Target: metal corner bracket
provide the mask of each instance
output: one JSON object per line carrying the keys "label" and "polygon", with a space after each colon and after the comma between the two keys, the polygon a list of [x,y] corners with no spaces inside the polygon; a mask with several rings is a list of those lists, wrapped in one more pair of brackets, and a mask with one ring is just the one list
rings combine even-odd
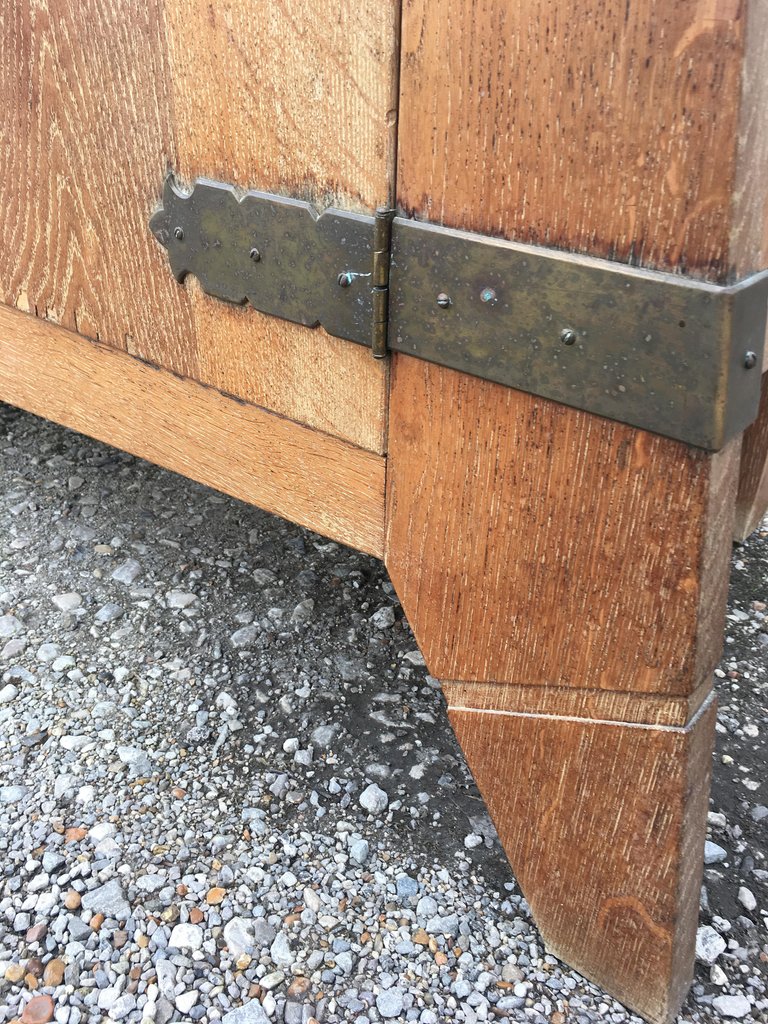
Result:
{"label": "metal corner bracket", "polygon": [[757,416],[768,304],[768,270],[726,286],[464,232],[398,217],[383,207],[373,217],[332,209],[319,214],[310,203],[201,179],[187,192],[167,177],[161,206],[152,216],[149,227],[167,251],[177,281],[193,273],[206,293],[229,302],[249,303],[262,312],[310,326],[321,325],[330,334],[371,347],[374,357],[400,352],[711,450],[719,450]]}

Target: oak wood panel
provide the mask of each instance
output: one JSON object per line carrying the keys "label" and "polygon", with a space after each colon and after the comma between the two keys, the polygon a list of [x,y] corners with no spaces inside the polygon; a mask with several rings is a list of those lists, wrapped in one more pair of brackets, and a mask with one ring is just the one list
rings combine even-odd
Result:
{"label": "oak wood panel", "polygon": [[404,6],[398,201],[414,215],[477,231],[639,263],[699,273],[718,280],[731,273],[731,207],[737,168],[740,87],[746,0],[693,0],[680,4],[661,0],[577,0],[566,5],[544,0],[523,0],[517,3],[412,0]]}
{"label": "oak wood panel", "polygon": [[674,1017],[691,981],[702,869],[702,856],[710,779],[715,710],[712,698],[686,728],[657,728],[520,714],[476,712],[449,708],[449,716],[549,950],[598,983],[654,1024],[668,1024]]}
{"label": "oak wood panel", "polygon": [[721,650],[738,439],[716,455],[507,388],[401,356],[394,365],[390,417],[387,567],[432,674],[440,678],[680,695],[690,694],[713,669]]}
{"label": "oak wood panel", "polygon": [[[399,3],[394,0],[365,0],[332,8],[318,0],[283,0],[268,4],[199,0],[165,0],[174,101],[178,170],[185,179],[206,176],[305,199],[322,208],[330,206],[369,212],[392,197],[394,172]],[[358,346],[261,315],[250,309],[222,311],[220,303],[197,290],[190,295],[197,331],[197,348],[202,380],[381,452],[384,447],[387,367]]]}
{"label": "oak wood panel", "polygon": [[161,251],[147,229],[147,218],[167,165],[176,163],[168,85],[169,73],[161,0],[128,5],[112,0],[51,0],[47,3],[7,0],[0,7],[0,300],[109,345],[158,357],[157,339],[167,335],[182,339],[171,368],[190,377],[196,373],[194,326],[188,301],[169,274]]}
{"label": "oak wood panel", "polygon": [[46,417],[357,548],[380,557],[383,549],[384,489],[385,465],[382,457],[147,364],[124,353],[84,339],[34,317],[0,306],[0,400]]}
{"label": "oak wood panel", "polygon": [[354,209],[371,208],[388,199],[393,182],[398,0],[346,4],[333,14],[318,0],[285,0],[272,4],[152,0],[138,7],[112,0],[7,0],[0,13],[0,300],[110,345],[376,451],[384,451],[387,369],[357,346],[244,309],[233,309],[173,280],[163,251],[146,227],[168,167],[187,177],[208,176]]}
{"label": "oak wood panel", "polygon": [[[734,196],[735,206],[732,235],[732,244],[739,257],[739,273],[766,268],[768,264],[768,156],[768,76],[764,73],[768,63],[768,5],[753,0],[748,7],[746,50],[743,71],[741,126],[739,137],[739,169]],[[756,420],[745,432],[734,529],[734,538],[744,541],[757,526],[768,509],[768,395],[767,391],[768,349],[767,343],[764,351],[763,374],[760,408]]]}
{"label": "oak wood panel", "polygon": [[442,681],[442,689],[449,706],[458,711],[508,712],[554,716],[561,718],[580,719],[657,726],[685,726],[709,697],[712,690],[710,679],[706,679],[689,696],[671,697],[665,695],[628,693],[623,692],[501,683],[486,683]]}
{"label": "oak wood panel", "polygon": [[757,527],[768,509],[768,372],[762,376],[760,404],[757,419],[744,431],[734,526],[734,539],[744,542]]}

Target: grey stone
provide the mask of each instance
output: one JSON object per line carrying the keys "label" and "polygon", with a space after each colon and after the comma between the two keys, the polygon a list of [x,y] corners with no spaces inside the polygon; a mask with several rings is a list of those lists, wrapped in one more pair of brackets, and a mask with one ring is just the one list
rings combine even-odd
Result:
{"label": "grey stone", "polygon": [[158,988],[161,995],[165,998],[172,1001],[175,996],[175,983],[177,968],[169,959],[161,958],[156,961],[155,966],[157,977]]}
{"label": "grey stone", "polygon": [[713,1007],[720,1014],[725,1017],[738,1019],[742,1018],[751,1012],[751,1005],[748,999],[743,995],[739,994],[737,995],[724,995],[716,996],[713,1000]]}
{"label": "grey stone", "polygon": [[102,913],[107,917],[115,918],[119,921],[126,921],[131,916],[131,909],[126,899],[119,881],[116,879],[112,879],[103,885],[82,895],[82,908],[96,912]]}
{"label": "grey stone", "polygon": [[359,801],[360,805],[372,816],[377,816],[384,812],[388,805],[388,796],[377,784],[372,783],[360,794]]}
{"label": "grey stone", "polygon": [[225,1014],[222,1020],[222,1024],[272,1024],[270,1018],[260,1003],[256,1000],[253,1000],[240,1007]]}
{"label": "grey stone", "polygon": [[718,863],[725,861],[728,855],[726,850],[714,842],[708,840],[705,842],[704,863],[707,865]]}
{"label": "grey stone", "polygon": [[249,646],[255,642],[260,634],[260,630],[259,626],[252,624],[243,627],[237,630],[231,635],[230,640],[233,646],[237,648],[244,648]]}
{"label": "grey stone", "polygon": [[388,1019],[394,1018],[399,1016],[403,1013],[404,999],[404,992],[399,988],[394,987],[384,990],[379,993],[376,998],[376,1008],[383,1018]]}
{"label": "grey stone", "polygon": [[282,932],[277,934],[270,947],[270,955],[274,963],[280,967],[288,967],[293,964],[295,957],[291,949],[287,936]]}
{"label": "grey stone", "polygon": [[710,965],[714,964],[717,959],[726,950],[726,942],[720,934],[715,929],[708,925],[698,927],[696,938],[696,958],[701,962]]}
{"label": "grey stone", "polygon": [[26,796],[29,791],[28,787],[23,785],[0,786],[0,804],[7,804],[18,803]]}
{"label": "grey stone", "polygon": [[757,900],[751,890],[744,886],[738,888],[738,900],[747,911],[751,912],[755,910],[757,906]]}
{"label": "grey stone", "polygon": [[313,746],[320,750],[325,751],[330,750],[339,732],[339,726],[336,724],[323,724],[313,729],[310,738]]}
{"label": "grey stone", "polygon": [[349,850],[351,859],[356,863],[361,866],[365,864],[369,857],[370,849],[368,841],[364,839],[359,839],[350,844]]}
{"label": "grey stone", "polygon": [[0,705],[10,703],[15,700],[19,693],[18,689],[13,683],[8,683],[0,689]]}
{"label": "grey stone", "polygon": [[141,564],[136,559],[128,559],[115,569],[110,577],[115,581],[127,585],[132,585],[142,572]]}
{"label": "grey stone", "polygon": [[438,913],[438,905],[435,899],[431,896],[425,895],[420,898],[417,904],[416,911],[418,917],[425,918],[432,918]]}
{"label": "grey stone", "polygon": [[108,602],[99,608],[94,617],[94,621],[100,624],[105,624],[116,620],[123,616],[124,612],[123,607],[114,602]]}
{"label": "grey stone", "polygon": [[436,915],[427,921],[425,925],[426,931],[436,935],[440,934],[452,937],[457,936],[459,929],[459,920],[456,912],[445,916]]}
{"label": "grey stone", "polygon": [[385,605],[377,610],[371,617],[371,622],[374,627],[381,630],[389,628],[395,623],[395,612],[391,605]]}
{"label": "grey stone", "polygon": [[251,953],[258,944],[255,936],[253,920],[241,917],[234,917],[224,926],[223,933],[224,940],[231,954],[235,958],[244,953]]}
{"label": "grey stone", "polygon": [[10,614],[0,615],[0,638],[7,638],[12,637],[23,631],[23,623],[15,616]]}

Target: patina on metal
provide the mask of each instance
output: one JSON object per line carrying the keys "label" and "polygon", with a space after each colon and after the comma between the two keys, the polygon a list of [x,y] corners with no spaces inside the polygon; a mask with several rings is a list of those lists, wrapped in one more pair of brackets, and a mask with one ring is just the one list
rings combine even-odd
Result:
{"label": "patina on metal", "polygon": [[388,340],[390,257],[391,253],[391,229],[395,211],[381,206],[376,212],[374,223],[374,240],[372,286],[373,312],[372,337],[372,353],[375,358],[380,359],[386,357]]}
{"label": "patina on metal", "polygon": [[192,273],[208,294],[309,326],[322,325],[328,333],[368,346],[379,359],[389,350],[404,353],[715,451],[750,423],[757,414],[768,301],[768,271],[728,287],[401,219],[383,207],[374,218],[332,209],[319,213],[308,203],[201,179],[189,191],[167,178],[162,204],[149,225],[167,251],[177,281]]}
{"label": "patina on metal", "polygon": [[394,221],[390,279],[389,348],[709,449],[717,450],[754,420],[759,404],[760,374],[768,305],[768,272],[727,287],[543,248],[532,247],[399,218]]}
{"label": "patina on metal", "polygon": [[[162,206],[150,219],[150,229],[168,252],[172,272],[180,283],[189,273],[196,277],[207,294],[238,305],[248,301],[259,311],[312,327],[321,325],[329,334],[367,345],[371,345],[373,308],[371,284],[373,257],[372,218],[329,208],[320,215],[310,203],[257,191],[237,191],[233,186],[203,179],[197,180],[192,190],[183,190],[171,175],[166,178]],[[339,275],[348,275],[348,287],[339,288]]]}

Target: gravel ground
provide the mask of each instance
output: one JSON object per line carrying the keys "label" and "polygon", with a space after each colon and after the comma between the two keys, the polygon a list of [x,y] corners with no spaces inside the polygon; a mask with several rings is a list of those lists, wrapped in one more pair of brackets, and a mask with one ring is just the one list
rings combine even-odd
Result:
{"label": "gravel ground", "polygon": [[[381,563],[32,416],[0,407],[0,1021],[223,1021],[227,1024],[404,1021],[637,1022],[638,1018],[545,952],[449,727],[439,686],[429,677]],[[680,1021],[768,1020],[765,833],[768,809],[761,804],[766,720],[768,529],[735,552],[727,653],[718,671],[721,706],[696,982]]]}

